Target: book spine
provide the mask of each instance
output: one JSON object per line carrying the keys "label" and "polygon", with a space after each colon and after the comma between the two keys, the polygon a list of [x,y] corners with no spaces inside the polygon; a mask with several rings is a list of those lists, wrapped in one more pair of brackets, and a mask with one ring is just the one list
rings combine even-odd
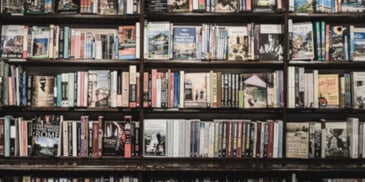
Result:
{"label": "book spine", "polygon": [[1,117],[0,120],[0,156],[3,157],[4,155],[5,150],[4,152],[5,146],[4,148],[5,144],[5,132],[4,132],[6,128],[5,129],[4,121],[4,117]]}
{"label": "book spine", "polygon": [[125,123],[125,139],[124,156],[126,158],[130,158],[132,157],[131,153],[132,149],[132,117],[131,115],[127,115],[124,117]]}
{"label": "book spine", "polygon": [[136,77],[137,77],[136,65],[130,65],[129,68],[129,107],[131,108],[135,108],[137,105],[136,99],[137,87],[137,81]]}

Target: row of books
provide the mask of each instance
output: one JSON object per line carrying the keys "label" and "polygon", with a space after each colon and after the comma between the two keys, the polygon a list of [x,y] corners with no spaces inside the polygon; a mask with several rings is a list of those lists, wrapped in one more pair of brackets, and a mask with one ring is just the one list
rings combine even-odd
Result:
{"label": "row of books", "polygon": [[202,72],[185,72],[184,70],[176,71],[173,70],[161,71],[152,68],[151,72],[144,72],[143,79],[143,107],[162,108],[251,108],[276,108],[283,107],[283,71],[279,70],[264,73],[260,72],[250,73],[232,73],[216,71]]}
{"label": "row of books", "polygon": [[64,120],[63,115],[40,115],[30,119],[26,119],[22,117],[14,117],[10,115],[6,115],[0,118],[1,136],[0,149],[0,154],[5,157],[18,156],[22,157],[39,156],[68,157],[90,157],[113,156],[118,156],[128,158],[139,156],[139,143],[140,123],[137,121],[132,121],[132,116],[128,115],[124,115],[124,120],[104,120],[104,116],[99,116],[97,119],[93,120],[86,115],[81,116],[79,120]]}
{"label": "row of books", "polygon": [[359,121],[359,118],[354,117],[350,117],[345,120],[329,121],[323,119],[319,121],[290,122],[286,123],[286,158],[302,158],[306,159],[311,158],[364,158],[364,141],[364,123]]}
{"label": "row of books", "polygon": [[130,65],[128,70],[92,70],[61,73],[54,75],[31,75],[20,66],[10,65],[0,60],[0,65],[2,69],[0,77],[1,81],[0,85],[1,89],[0,100],[2,105],[9,106],[23,106],[46,107],[123,107],[136,108],[139,104],[140,97],[138,93],[140,88],[139,79],[139,72],[136,71],[136,65]]}
{"label": "row of books", "polygon": [[144,157],[200,157],[211,158],[216,157],[239,158],[282,158],[283,154],[283,120],[252,121],[247,119],[236,120],[216,119],[212,121],[203,121],[196,119],[187,120],[181,119],[145,119],[143,129]]}
{"label": "row of books", "polygon": [[346,108],[363,109],[365,102],[364,88],[365,84],[365,72],[359,71],[354,71],[346,73],[321,73],[317,70],[307,70],[303,67],[288,66],[288,108]]}
{"label": "row of books", "polygon": [[313,12],[322,13],[333,13],[352,12],[363,12],[365,8],[365,4],[361,1],[343,0],[289,0],[289,11],[292,11],[296,13],[315,13]]}
{"label": "row of books", "polygon": [[282,0],[228,0],[230,1],[224,0],[147,0],[145,6],[146,12],[214,12],[227,13],[250,12],[250,11],[257,12],[275,12],[280,11],[283,7]]}
{"label": "row of books", "polygon": [[2,0],[0,7],[1,7],[0,12],[6,14],[16,15],[33,14],[74,14],[78,13],[85,14],[116,15],[140,14],[140,0]]}
{"label": "row of books", "polygon": [[283,60],[283,53],[284,31],[283,25],[279,24],[257,24],[251,23],[239,25],[226,25],[212,24],[190,25],[184,25],[169,23],[171,22],[147,22],[145,27],[144,48],[144,54],[146,59],[180,59],[184,60],[191,59],[197,59],[208,60],[212,59],[225,60],[267,60],[274,61]]}
{"label": "row of books", "polygon": [[1,31],[1,42],[0,53],[2,58],[39,59],[122,59],[134,59],[139,57],[139,40],[139,22],[134,25],[122,25],[115,28],[74,28],[67,26],[61,26],[52,24],[48,26],[9,25],[3,25]]}
{"label": "row of books", "polygon": [[332,23],[330,24],[324,21],[306,22],[294,22],[289,19],[290,47],[290,60],[302,60],[333,61],[364,61],[365,59],[364,47],[365,39],[365,28],[360,26],[339,24]]}
{"label": "row of books", "polygon": [[150,182],[178,182],[182,181],[187,182],[229,182],[233,181],[238,182],[285,182],[285,179],[284,179],[277,177],[259,177],[255,178],[245,177],[201,177],[197,178],[191,177],[189,178],[159,178],[148,180]]}
{"label": "row of books", "polygon": [[120,176],[122,175],[114,176],[107,176],[87,177],[70,177],[66,176],[62,177],[45,177],[34,175],[26,175],[24,176],[8,176],[2,177],[0,178],[0,182],[11,182],[40,182],[137,182],[139,181],[137,177],[131,176]]}

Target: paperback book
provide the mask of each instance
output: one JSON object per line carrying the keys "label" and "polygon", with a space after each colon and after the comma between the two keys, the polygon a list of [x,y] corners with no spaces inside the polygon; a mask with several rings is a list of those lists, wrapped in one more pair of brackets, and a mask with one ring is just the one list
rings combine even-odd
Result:
{"label": "paperback book", "polygon": [[290,40],[289,44],[291,53],[291,59],[294,60],[313,60],[314,58],[313,36],[313,26],[311,22],[304,22],[300,23],[293,23],[292,26],[292,30],[288,33],[290,33]]}
{"label": "paperback book", "polygon": [[314,4],[315,6],[314,0],[294,0],[294,12],[297,13],[313,13],[314,11]]}
{"label": "paperback book", "polygon": [[49,26],[32,26],[31,29],[32,38],[31,41],[32,48],[31,49],[31,58],[36,59],[45,59],[49,57],[49,42],[50,30]]}
{"label": "paperback book", "polygon": [[132,25],[125,25],[123,26],[119,26],[118,31],[118,43],[119,41],[118,48],[118,56],[120,60],[123,59],[135,59],[136,57],[136,26]]}
{"label": "paperback book", "polygon": [[199,72],[197,73],[185,73],[184,76],[184,107],[187,108],[203,108],[207,107],[207,73],[203,72]]}
{"label": "paperback book", "polygon": [[354,27],[352,32],[351,32],[353,36],[350,40],[351,46],[351,60],[354,61],[365,61],[365,28],[361,27]]}
{"label": "paperback book", "polygon": [[53,107],[55,104],[54,90],[55,84],[55,77],[53,76],[48,76],[34,75],[33,78],[33,96],[32,94],[33,100],[33,106],[38,107]]}
{"label": "paperback book", "polygon": [[192,26],[188,27],[189,26],[174,26],[173,31],[173,58],[176,59],[180,59],[185,60],[190,59],[194,59],[197,57],[196,38],[196,27]]}
{"label": "paperback book", "polygon": [[286,157],[289,158],[300,158],[307,159],[309,155],[309,123],[307,122],[288,122],[286,125]]}
{"label": "paperback book", "polygon": [[154,119],[147,119],[143,121],[143,156],[146,157],[165,157],[166,155],[166,142],[167,124],[166,120],[160,119],[162,120]]}
{"label": "paperback book", "polygon": [[225,12],[223,13],[232,12],[238,12],[239,10],[239,1],[237,0],[215,0],[215,4],[214,6],[215,12]]}
{"label": "paperback book", "polygon": [[365,107],[365,72],[352,72],[352,83],[353,99],[352,104],[353,102],[353,108],[358,109],[364,109]]}
{"label": "paperback book", "polygon": [[228,27],[230,26],[226,27],[228,36],[228,60],[247,60],[248,58],[248,31],[246,26],[240,26],[232,27],[234,26]]}
{"label": "paperback book", "polygon": [[347,60],[349,59],[348,54],[348,38],[349,40],[348,33],[348,29],[350,29],[346,26],[340,25],[330,25],[329,45],[329,60],[332,61],[342,61]]}
{"label": "paperback book", "polygon": [[365,3],[363,1],[359,0],[342,0],[341,9],[342,12],[363,12],[365,9]]}
{"label": "paperback book", "polygon": [[255,12],[275,12],[276,10],[276,0],[252,0],[252,11]]}
{"label": "paperback book", "polygon": [[104,15],[117,15],[118,5],[118,4],[117,0],[99,0],[99,14]]}
{"label": "paperback book", "polygon": [[167,0],[168,10],[170,12],[188,12],[189,10],[189,0]]}
{"label": "paperback book", "polygon": [[103,156],[105,155],[106,156],[110,155],[115,156],[124,156],[125,151],[124,150],[126,137],[125,130],[125,121],[104,121],[103,132],[104,136],[103,137]]}
{"label": "paperback book", "polygon": [[322,108],[328,108],[339,107],[340,96],[339,95],[339,75],[337,74],[319,74],[318,77],[318,89],[319,103],[319,107]]}
{"label": "paperback book", "polygon": [[244,108],[266,108],[267,106],[267,91],[266,74],[264,73],[247,73],[243,74],[244,78],[243,84],[244,86]]}
{"label": "paperback book", "polygon": [[80,0],[58,0],[57,6],[56,7],[58,13],[63,14],[74,14],[79,12],[80,6]]}
{"label": "paperback book", "polygon": [[25,28],[21,25],[2,25],[1,34],[1,50],[0,48],[1,57],[8,58],[22,58],[23,56],[24,35]]}
{"label": "paperback book", "polygon": [[259,52],[255,55],[258,55],[258,60],[283,60],[284,57],[283,52],[283,45],[284,39],[283,30],[283,26],[279,24],[262,24],[260,25],[255,25],[255,31],[257,36],[255,36],[256,43],[254,44],[259,47],[255,49]]}
{"label": "paperback book", "polygon": [[110,70],[89,70],[88,73],[88,106],[91,107],[108,107],[110,102]]}
{"label": "paperback book", "polygon": [[322,157],[325,158],[335,158],[348,157],[349,155],[348,141],[347,126],[346,122],[342,121],[325,121],[324,126],[325,124],[325,126],[322,132],[322,153],[323,151]]}
{"label": "paperback book", "polygon": [[148,46],[148,50],[147,48],[148,54],[148,59],[169,59],[170,39],[170,23],[168,22],[149,22],[147,26],[148,32],[147,31]]}

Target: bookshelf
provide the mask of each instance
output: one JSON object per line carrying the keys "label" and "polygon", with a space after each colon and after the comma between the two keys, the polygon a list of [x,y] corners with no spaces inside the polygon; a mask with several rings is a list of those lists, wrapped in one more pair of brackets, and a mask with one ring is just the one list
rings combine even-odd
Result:
{"label": "bookshelf", "polygon": [[[131,65],[135,65],[140,76],[138,82],[140,86],[138,107],[133,108],[121,106],[113,107],[92,108],[85,106],[60,107],[8,106],[3,105],[0,109],[1,116],[10,115],[27,119],[37,115],[53,114],[62,115],[69,120],[79,120],[81,116],[88,115],[91,120],[97,120],[98,116],[104,116],[104,121],[121,120],[127,115],[132,116],[133,120],[140,121],[141,129],[138,135],[140,146],[134,157],[126,158],[121,156],[77,157],[70,156],[50,157],[31,156],[27,157],[13,156],[0,158],[0,176],[38,176],[46,178],[57,177],[67,177],[82,178],[106,176],[130,176],[139,181],[167,180],[173,178],[182,180],[207,179],[215,179],[231,181],[238,179],[257,178],[261,177],[266,178],[284,179],[288,181],[320,181],[324,178],[365,178],[364,171],[363,159],[337,158],[294,159],[285,157],[286,138],[285,133],[285,123],[290,122],[318,121],[323,118],[327,120],[345,120],[349,117],[358,117],[361,121],[365,121],[365,113],[362,109],[348,108],[288,108],[288,66],[303,67],[307,70],[317,70],[321,73],[346,73],[350,71],[364,71],[365,63],[361,62],[295,61],[290,60],[289,30],[289,19],[294,22],[323,21],[327,23],[363,25],[365,13],[296,13],[290,12],[285,8],[274,13],[249,12],[231,13],[197,12],[144,12],[145,1],[141,1],[139,14],[125,15],[69,14],[27,14],[20,16],[1,14],[0,19],[0,26],[9,25],[48,25],[52,24],[77,28],[112,28],[117,29],[118,26],[140,24],[139,41],[140,48],[138,58],[128,60],[106,59],[47,59],[43,60],[27,59],[16,60],[5,58],[1,59],[14,66],[25,68],[29,73],[42,75],[103,69],[127,71]],[[209,122],[220,119],[233,120],[249,119],[253,121],[282,120],[284,124],[282,143],[282,157],[273,158],[247,157],[238,158],[234,157],[143,157],[143,121],[147,119],[183,119],[187,120],[196,119]],[[186,72],[206,72],[213,71],[225,73],[264,73],[282,69],[283,97],[282,101],[283,107],[242,108],[235,107],[199,108],[175,108],[143,107],[143,98],[144,72],[150,72],[155,69],[162,72],[170,71],[175,72],[182,70]],[[228,61],[224,59],[195,59],[187,60],[167,59],[150,59],[144,58],[144,38],[148,36],[144,29],[148,22],[167,22],[177,25],[198,25],[202,24],[235,25],[246,25],[250,23],[265,24],[279,24],[283,26],[283,61],[258,60],[250,61]],[[287,1],[283,1],[283,7],[288,7]],[[21,181],[21,178],[14,178],[14,181]],[[3,181],[9,180],[5,177]]]}

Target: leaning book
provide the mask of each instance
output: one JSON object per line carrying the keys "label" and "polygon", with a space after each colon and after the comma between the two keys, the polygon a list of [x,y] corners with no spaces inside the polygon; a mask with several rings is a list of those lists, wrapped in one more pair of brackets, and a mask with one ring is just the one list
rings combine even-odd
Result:
{"label": "leaning book", "polygon": [[63,120],[63,116],[61,115],[43,115],[41,116],[37,116],[34,121],[32,129],[33,133],[33,144],[32,149],[34,157],[35,156],[57,156],[58,154],[58,149],[60,146],[60,124]]}
{"label": "leaning book", "polygon": [[314,58],[313,36],[313,26],[311,22],[302,22],[300,23],[293,23],[292,25],[292,29],[290,33],[290,40],[289,44],[291,53],[291,59],[294,60],[313,60]]}
{"label": "leaning book", "polygon": [[166,155],[166,141],[167,125],[167,121],[163,119],[145,119],[143,125],[143,156],[146,157],[165,157]]}
{"label": "leaning book", "polygon": [[23,25],[4,25],[2,26],[1,35],[1,50],[0,48],[1,57],[8,58],[22,58],[23,54],[24,37],[24,33],[25,29]]}

